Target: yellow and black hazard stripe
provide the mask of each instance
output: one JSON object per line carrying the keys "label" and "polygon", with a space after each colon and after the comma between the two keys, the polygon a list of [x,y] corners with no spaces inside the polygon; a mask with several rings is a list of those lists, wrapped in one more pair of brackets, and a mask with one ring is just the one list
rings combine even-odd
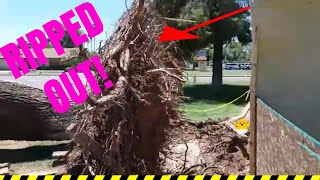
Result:
{"label": "yellow and black hazard stripe", "polygon": [[24,176],[16,175],[8,176],[4,176],[0,175],[0,180],[320,180],[320,175],[307,176],[303,175],[298,175],[294,176],[288,175],[282,175],[278,176],[272,175],[267,175],[257,176],[253,175],[239,176],[235,175],[225,176],[216,175],[212,176],[205,176],[201,175],[193,176],[184,175],[176,176],[167,175],[159,176],[149,175],[145,176],[135,175],[124,176],[120,175],[107,176],[101,175],[93,176],[79,175],[64,175],[60,176],[52,175],[40,176],[34,175]]}

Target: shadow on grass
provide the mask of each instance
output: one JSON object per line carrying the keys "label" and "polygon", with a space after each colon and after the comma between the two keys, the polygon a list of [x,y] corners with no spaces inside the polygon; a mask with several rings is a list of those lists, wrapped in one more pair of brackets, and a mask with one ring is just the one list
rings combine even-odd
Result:
{"label": "shadow on grass", "polygon": [[[221,90],[217,92],[214,92],[211,85],[209,84],[195,84],[193,85],[186,85],[184,88],[184,96],[188,97],[189,99],[184,101],[186,102],[184,103],[190,103],[201,100],[202,101],[215,101],[221,103],[227,103],[237,98],[250,89],[248,85],[231,85],[227,84],[223,86]],[[233,104],[239,105],[240,104],[244,104],[246,96],[245,96],[240,99]]]}
{"label": "shadow on grass", "polygon": [[0,163],[7,163],[5,162],[12,163],[17,163],[34,161],[47,159],[51,158],[52,154],[54,151],[58,151],[65,150],[67,146],[67,144],[58,144],[60,145],[46,146],[34,146],[23,149],[0,149]]}

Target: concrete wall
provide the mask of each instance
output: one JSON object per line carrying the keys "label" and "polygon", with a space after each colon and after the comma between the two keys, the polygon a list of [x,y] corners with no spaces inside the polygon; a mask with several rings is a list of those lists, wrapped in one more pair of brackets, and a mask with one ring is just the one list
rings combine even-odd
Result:
{"label": "concrete wall", "polygon": [[48,58],[48,64],[47,62],[48,66],[56,66],[61,65],[61,58]]}
{"label": "concrete wall", "polygon": [[320,38],[319,34],[320,30],[320,0],[256,0],[254,3],[254,14],[256,21],[254,22],[257,28],[257,96],[285,118],[289,120],[296,126],[314,138],[318,141],[320,140],[320,121],[319,117],[320,109]]}
{"label": "concrete wall", "polygon": [[206,72],[207,70],[207,66],[208,62],[206,61],[198,61],[198,71],[202,72]]}
{"label": "concrete wall", "polygon": [[[48,63],[44,65],[41,65],[46,67],[53,66],[61,65],[61,58],[48,58]],[[5,60],[0,58],[0,70],[10,70],[5,61]],[[41,66],[40,64],[39,62],[39,66]]]}
{"label": "concrete wall", "polygon": [[0,58],[0,70],[10,70],[6,63],[4,59]]}

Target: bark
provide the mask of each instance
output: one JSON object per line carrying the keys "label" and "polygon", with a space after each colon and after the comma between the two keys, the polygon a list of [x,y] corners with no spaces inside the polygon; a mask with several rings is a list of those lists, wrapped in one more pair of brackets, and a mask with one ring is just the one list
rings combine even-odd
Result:
{"label": "bark", "polygon": [[214,41],[214,49],[213,66],[213,72],[212,81],[213,89],[217,91],[218,91],[222,88],[223,84],[222,77],[222,68],[223,50],[223,41],[218,38]]}
{"label": "bark", "polygon": [[65,140],[69,138],[65,131],[66,128],[74,119],[76,111],[75,108],[71,108],[66,114],[57,114],[52,107],[45,94],[42,90],[14,83],[0,81],[0,118],[1,122],[0,131],[0,139],[4,140],[8,139],[13,140]]}

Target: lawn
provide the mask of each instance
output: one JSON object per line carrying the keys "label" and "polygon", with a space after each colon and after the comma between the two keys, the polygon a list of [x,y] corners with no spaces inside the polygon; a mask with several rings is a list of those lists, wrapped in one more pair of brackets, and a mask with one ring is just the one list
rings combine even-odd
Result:
{"label": "lawn", "polygon": [[[223,70],[223,75],[226,76],[249,76],[251,75],[251,71],[249,70]],[[201,72],[197,71],[188,70],[184,72],[187,74],[189,75],[187,76],[194,76],[192,75],[203,76],[212,76],[212,72],[213,71],[209,70],[205,72]]]}
{"label": "lawn", "polygon": [[231,84],[225,84],[220,92],[213,93],[210,84],[187,84],[184,88],[184,95],[190,98],[182,104],[181,109],[184,113],[185,117],[189,120],[198,122],[201,121],[211,120],[216,121],[227,117],[231,117],[235,116],[240,113],[242,109],[246,104],[246,95],[237,101],[231,104],[218,109],[213,109],[223,105],[230,102],[240,96],[248,90],[249,90],[249,85]]}

